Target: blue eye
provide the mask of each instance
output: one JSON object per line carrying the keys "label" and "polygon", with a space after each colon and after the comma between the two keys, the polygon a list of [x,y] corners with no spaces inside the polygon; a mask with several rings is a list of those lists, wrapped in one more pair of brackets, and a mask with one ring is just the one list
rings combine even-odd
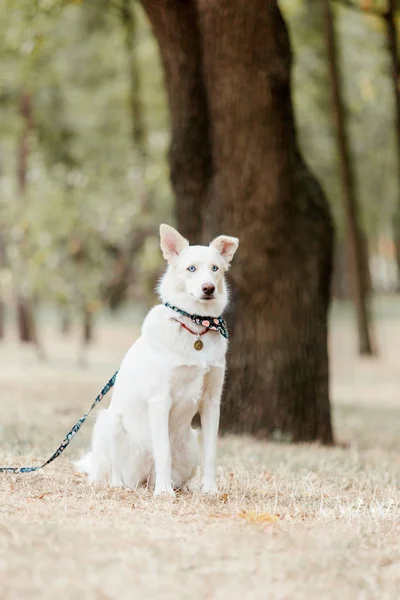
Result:
{"label": "blue eye", "polygon": [[187,270],[191,272],[194,272],[196,270],[195,266],[189,266]]}
{"label": "blue eye", "polygon": [[218,270],[218,266],[214,265],[212,267],[212,271],[214,271],[214,272]]}

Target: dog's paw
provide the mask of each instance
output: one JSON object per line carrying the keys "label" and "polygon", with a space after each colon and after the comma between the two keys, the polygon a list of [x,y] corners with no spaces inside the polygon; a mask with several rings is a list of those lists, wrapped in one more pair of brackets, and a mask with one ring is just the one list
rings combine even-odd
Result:
{"label": "dog's paw", "polygon": [[154,491],[154,496],[156,497],[163,496],[163,495],[171,497],[175,497],[175,493],[172,487],[171,483],[168,484],[164,482],[160,483],[156,483],[156,485]]}
{"label": "dog's paw", "polygon": [[197,481],[188,481],[190,482],[186,482],[182,489],[185,491],[190,492],[188,493],[198,492],[201,490],[201,486],[199,482]]}
{"label": "dog's paw", "polygon": [[124,486],[122,482],[120,481],[116,481],[112,480],[110,483],[110,487],[113,488],[123,488]]}
{"label": "dog's paw", "polygon": [[153,496],[159,498],[163,498],[161,497],[168,498],[173,498],[177,495],[175,493],[172,489],[167,491],[163,490],[154,490],[154,492]]}
{"label": "dog's paw", "polygon": [[218,490],[217,486],[215,482],[204,482],[202,488],[202,492],[209,495],[216,495],[218,494]]}

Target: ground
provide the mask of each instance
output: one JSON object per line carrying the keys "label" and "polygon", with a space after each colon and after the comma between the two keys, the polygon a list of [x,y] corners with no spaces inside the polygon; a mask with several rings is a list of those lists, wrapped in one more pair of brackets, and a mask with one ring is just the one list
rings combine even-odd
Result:
{"label": "ground", "polygon": [[[146,490],[135,492],[88,485],[84,477],[74,472],[70,461],[87,445],[93,420],[84,427],[65,454],[40,473],[28,475],[0,475],[0,600],[85,598],[89,600],[166,598],[280,600],[304,599],[387,600],[400,598],[400,360],[400,300],[386,299],[378,302],[376,336],[380,352],[379,359],[359,359],[355,353],[354,326],[348,309],[333,310],[331,341],[333,412],[337,445],[331,448],[309,445],[293,446],[235,437],[221,439],[219,458],[219,498],[210,499],[198,493],[180,495],[173,500],[154,499]],[[11,336],[0,347],[0,464],[5,465],[27,465],[49,457],[75,420],[85,411],[106,380],[111,376],[137,331],[123,323],[102,324],[95,344],[89,352],[87,368],[76,366],[78,343],[74,334],[64,340],[51,326],[41,327],[48,363],[40,364],[31,348],[20,349]]]}

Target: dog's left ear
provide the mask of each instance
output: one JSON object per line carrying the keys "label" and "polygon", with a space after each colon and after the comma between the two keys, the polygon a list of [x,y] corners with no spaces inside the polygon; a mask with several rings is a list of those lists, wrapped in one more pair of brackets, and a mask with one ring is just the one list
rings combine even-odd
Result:
{"label": "dog's left ear", "polygon": [[213,240],[210,244],[210,246],[216,248],[223,258],[229,265],[238,247],[239,243],[238,238],[227,236],[221,235]]}

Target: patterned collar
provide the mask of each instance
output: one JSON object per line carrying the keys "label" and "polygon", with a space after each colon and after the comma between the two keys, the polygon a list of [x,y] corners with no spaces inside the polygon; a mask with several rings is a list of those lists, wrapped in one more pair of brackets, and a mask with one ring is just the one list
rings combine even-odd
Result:
{"label": "patterned collar", "polygon": [[219,317],[203,316],[199,315],[191,314],[166,302],[165,306],[186,317],[190,319],[195,323],[202,326],[207,327],[207,329],[216,331],[220,333],[224,338],[228,339],[229,336],[226,324],[224,320],[221,316]]}

